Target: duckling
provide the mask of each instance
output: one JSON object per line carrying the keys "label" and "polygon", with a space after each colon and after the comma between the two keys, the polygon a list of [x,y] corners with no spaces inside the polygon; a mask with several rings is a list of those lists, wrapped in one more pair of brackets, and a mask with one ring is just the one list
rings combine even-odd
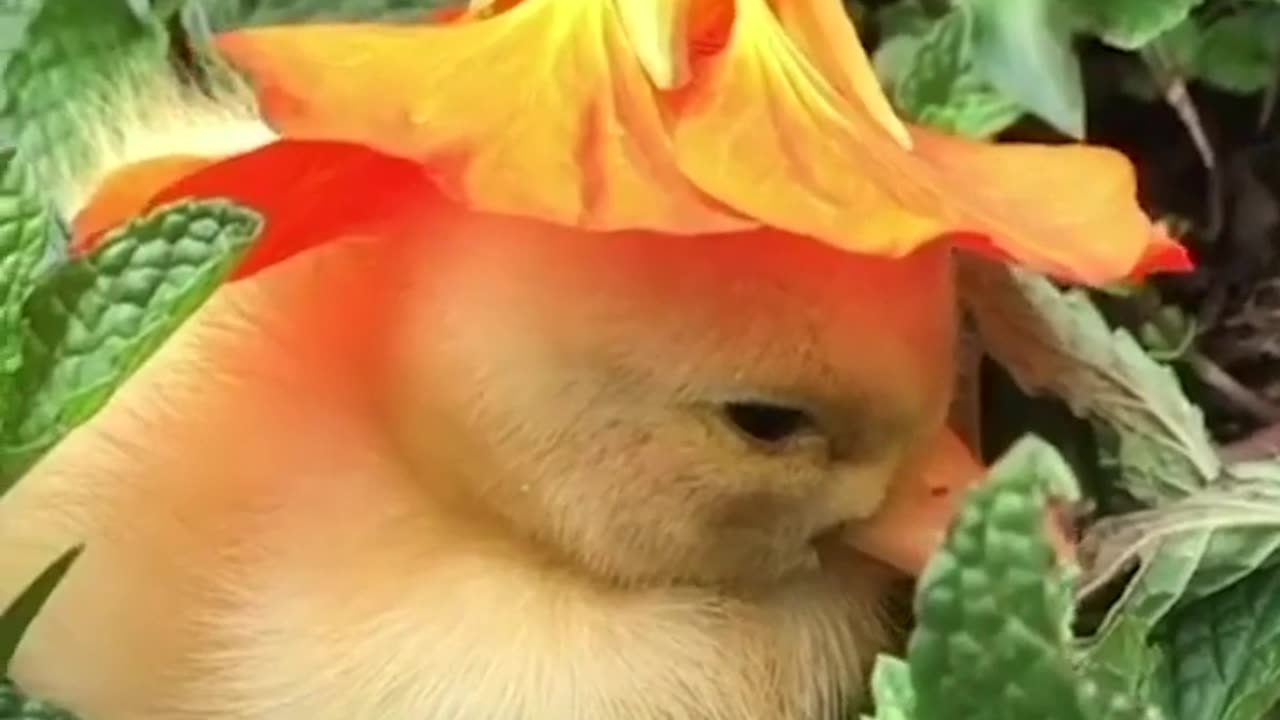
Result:
{"label": "duckling", "polygon": [[[863,677],[893,633],[885,603],[900,574],[889,542],[856,547],[857,527],[873,521],[902,479],[925,471],[944,431],[952,384],[955,305],[949,251],[931,246],[899,260],[862,256],[771,229],[689,238],[641,232],[589,233],[523,219],[459,212],[395,238],[368,237],[327,245],[220,289],[96,415],[44,458],[0,504],[0,604],[11,598],[52,558],[77,542],[86,549],[23,641],[12,674],[28,691],[60,701],[90,720],[347,720],[354,718],[441,720],[832,720],[862,696]],[[210,154],[271,139],[224,113],[199,134],[182,122],[179,139],[216,138]],[[127,144],[160,155],[174,149],[176,128]]]}

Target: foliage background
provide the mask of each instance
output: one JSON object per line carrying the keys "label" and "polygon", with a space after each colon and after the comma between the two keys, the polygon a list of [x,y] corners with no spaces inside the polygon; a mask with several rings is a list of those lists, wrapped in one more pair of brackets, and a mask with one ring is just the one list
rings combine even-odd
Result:
{"label": "foliage background", "polygon": [[[1168,718],[1172,720],[1265,720],[1280,715],[1280,465],[1270,457],[1280,441],[1280,158],[1275,107],[1280,87],[1280,0],[866,0],[847,3],[889,95],[903,116],[969,136],[1050,142],[1084,139],[1118,147],[1136,161],[1146,207],[1178,228],[1201,266],[1191,275],[1087,292],[1057,288],[1041,278],[974,262],[960,274],[974,337],[984,353],[963,380],[978,421],[975,436],[995,467],[991,481],[970,502],[915,596],[916,631],[900,658],[884,658],[874,674],[876,717],[925,720],[999,718]],[[76,127],[111,86],[111,73],[134,62],[166,63],[198,87],[217,79],[199,59],[206,32],[240,25],[327,19],[419,20],[436,2],[417,0],[0,0],[0,65],[3,69],[0,170],[0,491],[59,438],[98,409],[114,388],[217,284],[257,232],[253,212],[218,202],[170,207],[115,231],[112,250],[68,260],[62,221],[39,192],[41,180],[75,158]],[[1046,505],[1071,502],[1085,525],[1082,574],[1056,566],[1037,524]],[[75,555],[73,550],[0,618],[0,672],[25,626]],[[0,686],[0,718],[58,717],[58,710]],[[143,265],[157,281],[142,301],[128,277]],[[177,264],[171,247],[193,241],[206,251]],[[97,308],[88,336],[70,330]],[[1088,590],[1076,611],[1075,584]]]}

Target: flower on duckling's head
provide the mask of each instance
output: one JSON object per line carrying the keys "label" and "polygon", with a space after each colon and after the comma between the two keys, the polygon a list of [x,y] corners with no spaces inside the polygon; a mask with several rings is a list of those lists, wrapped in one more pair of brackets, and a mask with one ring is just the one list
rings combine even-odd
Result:
{"label": "flower on duckling's head", "polygon": [[407,26],[338,24],[241,30],[221,37],[219,46],[257,85],[268,118],[286,137],[343,138],[421,163],[454,199],[473,210],[523,215],[591,230],[636,228],[691,235],[765,225],[816,238],[861,253],[900,257],[942,238],[1071,280],[1093,283],[1150,271],[1186,268],[1186,255],[1138,208],[1133,167],[1119,152],[1093,146],[1004,144],[964,140],[902,123],[887,102],[840,0],[488,0],[448,23]]}
{"label": "flower on duckling's head", "polygon": [[1134,169],[1119,152],[1085,145],[1003,144],[965,140],[904,123],[892,112],[840,0],[476,0],[444,21],[418,24],[316,24],[246,29],[222,35],[217,46],[255,85],[267,120],[289,141],[342,141],[416,164],[455,204],[470,211],[516,215],[592,231],[637,229],[689,236],[765,227],[813,237],[856,253],[901,258],[932,242],[949,242],[1074,281],[1096,283],[1153,272],[1188,268],[1187,255],[1137,206]]}

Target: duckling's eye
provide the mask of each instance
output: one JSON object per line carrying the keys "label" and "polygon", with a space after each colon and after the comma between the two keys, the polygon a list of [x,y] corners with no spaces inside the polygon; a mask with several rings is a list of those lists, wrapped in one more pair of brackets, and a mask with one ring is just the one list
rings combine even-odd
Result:
{"label": "duckling's eye", "polygon": [[770,444],[778,444],[802,433],[812,431],[817,427],[810,413],[797,408],[761,402],[743,401],[725,403],[722,408],[725,419],[738,431],[757,441]]}

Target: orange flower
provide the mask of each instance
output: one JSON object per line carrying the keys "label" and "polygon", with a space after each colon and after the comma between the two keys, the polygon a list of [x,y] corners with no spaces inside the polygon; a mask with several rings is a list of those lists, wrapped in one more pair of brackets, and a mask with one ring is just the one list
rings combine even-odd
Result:
{"label": "orange flower", "polygon": [[[1123,155],[1098,147],[995,144],[950,137],[898,121],[882,92],[839,0],[488,0],[434,24],[322,24],[240,30],[220,37],[218,47],[256,83],[267,119],[289,140],[342,140],[416,165],[461,209],[524,216],[591,231],[633,228],[694,235],[767,226],[814,237],[854,252],[899,257],[941,239],[1075,281],[1093,283],[1190,266],[1184,250],[1153,225],[1136,204],[1134,171]],[[140,207],[105,200],[115,211],[94,210],[95,229]],[[294,159],[302,149],[357,153],[350,145],[286,143]],[[152,179],[154,188],[181,174],[169,167]],[[246,180],[226,170],[229,189]]]}

